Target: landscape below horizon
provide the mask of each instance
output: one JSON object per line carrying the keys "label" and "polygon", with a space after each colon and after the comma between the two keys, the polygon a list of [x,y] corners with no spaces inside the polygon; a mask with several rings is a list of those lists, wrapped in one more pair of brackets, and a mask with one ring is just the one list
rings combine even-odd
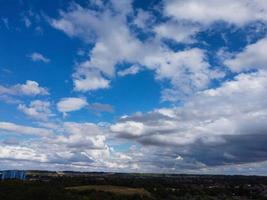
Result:
{"label": "landscape below horizon", "polygon": [[[28,171],[27,172],[26,179],[22,181],[14,180],[8,180],[0,181],[0,199],[7,200],[61,200],[152,200],[232,200],[262,200],[267,199],[267,177],[253,176],[200,175],[168,174],[149,174],[127,173],[75,172]],[[4,171],[8,173],[12,171]]]}
{"label": "landscape below horizon", "polygon": [[[12,199],[13,197],[1,196],[4,190],[10,191],[18,187],[15,193],[23,191],[25,196],[39,193],[58,195],[59,191],[67,193],[65,199],[92,199],[89,195],[96,195],[98,199],[105,199],[106,194],[115,191],[121,195],[137,193],[145,199],[161,199],[170,192],[169,199],[180,199],[185,194],[191,194],[192,199],[205,199],[201,194],[208,194],[206,199],[266,199],[267,148],[267,0],[79,0],[55,0],[51,1],[35,0],[0,0],[0,169],[6,177],[0,183],[0,200]],[[42,176],[33,181],[14,171],[6,172],[11,169],[21,170],[58,171],[57,175]],[[90,178],[82,173],[80,177],[65,175],[59,176],[59,172],[105,172],[97,177],[97,173]],[[216,174],[225,175],[247,175],[243,176],[211,176]],[[184,179],[177,174],[189,174]],[[54,191],[50,184],[59,190]]]}

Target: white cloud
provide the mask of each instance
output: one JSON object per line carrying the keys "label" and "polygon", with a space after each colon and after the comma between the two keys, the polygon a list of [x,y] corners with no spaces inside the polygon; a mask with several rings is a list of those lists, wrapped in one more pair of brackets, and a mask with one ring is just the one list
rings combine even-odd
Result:
{"label": "white cloud", "polygon": [[[78,76],[74,76],[74,81],[76,90],[84,91],[107,87],[109,81],[105,79],[99,84],[90,85],[94,79],[88,76],[97,76],[96,81],[101,77],[103,72],[108,78],[113,78],[116,64],[125,61],[137,63],[150,69],[156,71],[156,78],[159,80],[170,80],[172,87],[163,89],[163,100],[177,101],[184,94],[190,94],[206,88],[212,79],[222,78],[224,72],[211,70],[206,58],[205,52],[199,49],[187,49],[183,51],[174,52],[158,40],[162,37],[170,38],[179,42],[190,41],[192,36],[204,27],[198,24],[207,25],[219,21],[224,21],[235,24],[240,26],[253,21],[261,20],[266,21],[266,2],[261,0],[252,1],[240,0],[234,2],[229,0],[219,1],[206,0],[200,2],[196,0],[183,1],[179,0],[177,1],[165,1],[163,5],[165,16],[172,16],[172,19],[155,26],[153,30],[157,33],[157,37],[146,42],[141,41],[130,31],[125,17],[132,14],[131,2],[125,3],[121,8],[126,9],[125,12],[116,12],[110,16],[109,6],[101,5],[104,11],[100,14],[94,11],[76,6],[65,12],[61,11],[59,19],[51,21],[52,26],[60,30],[73,37],[79,37],[85,41],[95,43],[95,47],[91,50],[89,60],[80,64],[77,72]],[[139,9],[134,23],[141,27],[147,22],[153,20],[152,14]],[[126,73],[136,73],[135,68],[130,68]],[[92,69],[102,72],[92,75]],[[99,24],[106,24],[106,26],[99,26]]]}
{"label": "white cloud", "polygon": [[31,60],[35,62],[40,61],[45,63],[49,63],[50,61],[50,59],[41,54],[37,52],[34,52],[29,55],[27,56],[31,58]]}
{"label": "white cloud", "polygon": [[267,69],[267,38],[265,38],[260,40],[253,44],[248,45],[243,51],[233,56],[233,58],[225,59],[224,64],[230,68],[233,72],[237,72],[248,71],[252,69]]}
{"label": "white cloud", "polygon": [[[20,159],[24,160],[24,168],[32,164],[33,159],[26,155],[39,155],[42,159],[34,159],[41,167],[46,162],[46,166],[55,169],[60,166],[64,169],[95,170],[107,170],[138,171],[182,172],[193,170],[205,170],[212,171],[214,166],[255,162],[266,160],[265,152],[267,109],[266,97],[267,91],[267,72],[262,70],[254,73],[237,75],[234,80],[223,83],[220,87],[199,92],[192,96],[190,100],[180,107],[156,109],[147,113],[137,113],[131,116],[125,116],[110,126],[99,126],[93,123],[61,122],[56,125],[44,125],[45,129],[17,125],[12,123],[0,122],[1,133],[6,132],[34,135],[38,136],[47,133],[55,133],[39,139],[28,141],[22,141],[16,145],[3,144],[0,153],[1,164],[6,161],[22,148],[25,156],[18,153],[13,162],[23,163]],[[133,146],[127,152],[119,152],[111,147],[119,143],[123,144],[126,138],[132,143],[136,141],[142,145]],[[256,141],[257,145],[256,151],[253,145]],[[120,138],[114,138],[116,134]]]}
{"label": "white cloud", "polygon": [[118,71],[117,73],[119,76],[123,76],[132,75],[136,74],[141,71],[141,67],[137,65],[132,65],[132,66],[126,69]]}
{"label": "white cloud", "polygon": [[137,15],[136,15],[134,20],[134,24],[140,28],[144,29],[148,29],[153,23],[155,19],[153,15],[150,13],[141,9],[137,11]]}
{"label": "white cloud", "polygon": [[0,122],[0,131],[2,132],[4,131],[16,134],[21,134],[37,136],[41,136],[43,137],[51,135],[52,133],[51,131],[47,129],[31,127],[27,126],[18,125],[13,123],[7,122]]}
{"label": "white cloud", "polygon": [[102,76],[101,75],[99,72],[93,71],[89,69],[80,68],[74,75],[74,89],[77,91],[85,92],[87,91],[101,89],[109,88],[109,83],[110,81]]}
{"label": "white cloud", "polygon": [[[109,9],[107,9],[100,15],[91,10],[82,8],[78,6],[68,12],[60,12],[61,18],[57,20],[52,20],[51,25],[56,28],[63,31],[70,36],[80,37],[87,42],[94,42],[95,45],[90,54],[90,60],[80,63],[76,73],[74,75],[74,80],[75,90],[84,91],[94,90],[102,88],[106,88],[109,86],[109,82],[106,78],[102,77],[101,73],[108,77],[114,76],[115,72],[114,68],[117,63],[122,60],[133,57],[141,43],[132,36],[126,24],[126,17],[124,12],[120,12],[115,15],[111,13]],[[119,6],[117,2],[114,2],[113,6],[118,7],[118,9],[128,7],[124,4]]]}
{"label": "white cloud", "polygon": [[17,84],[13,86],[8,87],[2,86],[0,84],[0,95],[24,95],[28,96],[45,95],[49,95],[49,93],[47,89],[39,86],[39,85],[36,81],[28,80],[27,80],[25,84]]}
{"label": "white cloud", "polygon": [[[128,10],[124,12],[111,13],[109,5],[101,13],[97,13],[89,9],[85,9],[77,5],[65,12],[61,10],[59,19],[54,19],[50,21],[51,25],[55,28],[61,30],[71,37],[78,37],[82,39],[86,42],[90,42],[95,44],[89,55],[89,59],[79,64],[73,76],[74,86],[75,90],[84,92],[109,87],[110,81],[116,74],[116,65],[124,62],[133,63],[155,71],[157,80],[169,80],[175,90],[180,89],[181,96],[205,88],[211,79],[212,70],[209,69],[209,65],[206,60],[205,52],[196,48],[175,52],[167,46],[161,41],[161,37],[169,37],[181,41],[191,40],[189,36],[198,30],[192,24],[188,27],[182,23],[172,22],[160,25],[155,28],[158,36],[148,41],[141,41],[132,33],[128,26],[126,16],[133,13]],[[134,74],[138,71],[137,67],[133,67],[123,72],[119,72],[118,75]],[[180,33],[175,35],[176,31]],[[126,8],[129,9],[131,5]]]}
{"label": "white cloud", "polygon": [[47,89],[41,87],[40,88],[38,83],[34,81],[27,80],[26,83],[26,84],[19,85],[15,86],[15,88],[17,87],[19,91],[23,94],[31,96],[29,95],[31,95],[35,96],[33,95],[47,95],[49,94],[47,90]]}
{"label": "white cloud", "polygon": [[[18,145],[4,144],[0,145],[0,160],[3,166],[5,162],[10,168],[16,161],[16,165],[23,169],[31,168],[35,166],[39,169],[47,167],[55,170],[61,167],[61,169],[82,170],[115,170],[120,168],[125,169],[130,169],[132,168],[128,157],[112,151],[106,141],[106,129],[98,126],[92,123],[84,123],[67,122],[59,124],[61,128],[52,129],[49,131],[57,133],[44,138],[37,138],[30,141],[21,141]],[[29,130],[35,129],[33,127]],[[15,124],[11,125],[15,127]]]}
{"label": "white cloud", "polygon": [[103,131],[96,125],[92,123],[83,123],[65,122],[63,126],[64,130],[69,134],[66,136],[60,136],[57,138],[58,142],[67,144],[69,147],[74,148],[84,148],[101,149],[105,148],[106,144],[105,143],[105,136],[103,135]]}
{"label": "white cloud", "polygon": [[0,159],[12,159],[17,160],[17,162],[21,161],[22,160],[28,161],[47,162],[47,158],[46,155],[42,154],[39,153],[28,147],[13,146],[7,145],[3,145],[5,146],[0,146]]}
{"label": "white cloud", "polygon": [[[195,155],[190,155],[191,150],[194,152],[197,145],[202,145],[203,148],[198,150],[200,155],[202,151],[208,150],[215,145],[219,146],[216,152],[218,159],[210,158],[209,162],[213,161],[221,164],[224,162],[234,162],[239,159],[243,162],[251,162],[252,158],[248,157],[246,158],[242,156],[243,148],[254,144],[254,141],[246,140],[246,137],[256,138],[266,134],[267,126],[265,122],[267,119],[267,104],[265,100],[267,92],[267,71],[261,71],[249,74],[241,74],[236,76],[234,80],[224,83],[221,87],[214,89],[209,89],[198,93],[192,97],[190,101],[186,102],[183,106],[174,108],[156,110],[145,114],[140,113],[135,115],[122,118],[120,121],[110,127],[112,131],[117,133],[122,137],[136,140],[142,144],[151,144],[159,147],[166,146],[174,146],[174,150],[180,148],[186,150],[180,155],[183,157],[188,156],[195,159],[204,159]],[[228,153],[233,155],[240,154],[231,158],[228,156],[226,159],[223,149],[219,149],[220,146],[228,149]],[[239,147],[240,143],[236,142],[232,143],[232,140],[241,141],[243,137],[244,147]],[[257,160],[267,159],[259,156]],[[256,153],[251,149],[250,155]],[[258,147],[264,151],[263,145]]]}
{"label": "white cloud", "polygon": [[111,131],[116,132],[122,132],[123,134],[127,134],[129,136],[138,136],[144,134],[146,130],[145,125],[143,123],[131,121],[127,121],[123,123],[118,123],[111,126]]}
{"label": "white cloud", "polygon": [[[98,21],[105,24],[111,23],[110,28],[102,29],[95,28],[94,30],[98,37],[97,41],[90,55],[90,60],[84,62],[80,64],[78,69],[74,76],[75,90],[82,91],[95,90],[101,88],[107,88],[109,81],[102,77],[100,73],[101,72],[110,77],[114,76],[115,66],[118,62],[125,61],[134,62],[145,66],[151,70],[155,70],[158,79],[169,79],[173,85],[181,85],[182,91],[181,93],[190,93],[192,88],[185,88],[188,87],[193,87],[193,89],[203,89],[209,81],[209,66],[205,60],[204,52],[199,49],[186,50],[182,52],[174,52],[166,47],[162,48],[160,44],[156,41],[147,43],[142,43],[131,35],[126,25],[121,16],[113,17],[109,16],[108,18],[97,18]],[[79,26],[74,30],[78,30],[78,27],[89,27],[88,23],[93,23],[91,11],[80,8],[69,13],[62,14],[62,19],[56,21],[68,20],[74,26]],[[136,67],[128,69],[131,71],[124,71],[127,73],[136,73]],[[185,82],[185,77],[189,77],[190,84]],[[68,34],[68,29],[62,29]],[[191,71],[189,76],[186,71]],[[87,32],[83,32],[84,34],[89,36]],[[79,33],[75,34],[79,37]]]}
{"label": "white cloud", "polygon": [[35,101],[31,101],[29,107],[28,107],[24,104],[20,104],[18,105],[18,109],[24,113],[24,114],[33,119],[42,120],[46,120],[53,115],[50,109],[50,102],[46,101],[34,100]]}
{"label": "white cloud", "polygon": [[79,110],[86,106],[87,104],[88,106],[87,100],[83,98],[70,97],[68,98],[64,98],[60,100],[57,104],[57,108],[60,112],[65,113],[74,111]]}
{"label": "white cloud", "polygon": [[164,2],[164,14],[173,18],[178,21],[183,20],[187,20],[192,22],[196,22],[205,25],[220,21],[223,21],[240,26],[241,26],[254,21],[262,21],[266,22],[267,18],[267,4],[265,0],[256,0],[252,1],[248,0],[234,0],[236,1],[228,0],[217,1],[211,0],[205,0],[201,1],[195,0],[189,0],[185,1],[181,0],[169,0]]}
{"label": "white cloud", "polygon": [[[18,104],[23,102],[17,98],[9,96],[9,95],[4,94],[0,94],[0,101],[2,101],[9,104]],[[0,89],[1,91],[1,86]]]}
{"label": "white cloud", "polygon": [[[205,89],[208,85],[211,79],[214,79],[214,70],[211,70],[204,51],[198,48],[194,48],[188,50],[173,52],[169,50],[155,52],[154,54],[148,55],[144,58],[144,65],[156,71],[156,79],[161,80],[169,80],[173,87],[169,89],[176,92],[175,100],[180,99],[197,91]],[[169,98],[165,98],[163,95],[163,100],[172,100]],[[168,90],[167,88],[164,89]]]}
{"label": "white cloud", "polygon": [[181,23],[173,22],[170,21],[159,25],[154,28],[155,31],[160,37],[172,39],[178,42],[186,43],[190,43],[194,42],[193,35],[199,32],[200,28],[199,26],[183,23]]}
{"label": "white cloud", "polygon": [[[157,170],[170,172],[171,170],[180,171],[195,169],[196,172],[200,170],[206,170],[211,172],[216,170],[213,165],[222,165],[227,168],[226,163],[236,164],[237,163],[246,163],[265,160],[267,156],[263,157],[261,152],[265,152],[264,142],[257,141],[257,150],[253,149],[255,141],[251,138],[260,138],[264,141],[267,128],[265,122],[267,118],[266,101],[266,72],[263,71],[250,74],[240,74],[232,81],[227,82],[217,89],[210,89],[199,93],[183,106],[169,109],[160,109],[145,114],[137,113],[136,115],[123,117],[120,121],[109,128],[114,132],[118,132],[119,136],[133,140],[134,138],[144,146],[140,149],[134,149],[133,152],[121,155],[125,160],[129,159],[133,160],[141,168],[150,171]],[[141,161],[146,161],[145,167]]]}

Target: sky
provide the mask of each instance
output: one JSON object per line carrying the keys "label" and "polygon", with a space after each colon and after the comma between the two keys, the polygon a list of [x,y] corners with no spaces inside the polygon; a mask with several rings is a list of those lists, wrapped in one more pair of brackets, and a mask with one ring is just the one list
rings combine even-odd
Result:
{"label": "sky", "polygon": [[128,172],[221,174],[244,174],[267,175],[267,0],[186,0],[58,0],[48,1],[0,0],[0,169],[23,169]]}

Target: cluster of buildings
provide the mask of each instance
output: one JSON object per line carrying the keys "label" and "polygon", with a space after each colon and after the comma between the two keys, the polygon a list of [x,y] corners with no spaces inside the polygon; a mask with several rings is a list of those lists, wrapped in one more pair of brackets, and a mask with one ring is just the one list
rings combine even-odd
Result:
{"label": "cluster of buildings", "polygon": [[4,171],[0,171],[0,180],[8,180],[12,179],[21,180],[26,180],[26,171],[18,170],[6,170]]}

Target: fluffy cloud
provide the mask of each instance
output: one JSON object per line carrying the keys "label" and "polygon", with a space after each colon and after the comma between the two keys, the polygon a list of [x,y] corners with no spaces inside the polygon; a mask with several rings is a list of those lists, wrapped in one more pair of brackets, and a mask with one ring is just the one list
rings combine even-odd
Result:
{"label": "fluffy cloud", "polygon": [[172,39],[178,42],[189,43],[191,43],[195,40],[191,37],[195,34],[200,31],[200,27],[199,26],[188,23],[179,23],[171,21],[164,23],[155,27],[154,29],[155,31],[160,37]]}
{"label": "fluffy cloud", "polygon": [[31,101],[29,106],[28,107],[24,104],[20,104],[18,105],[18,109],[24,113],[26,115],[31,118],[39,120],[48,120],[49,117],[53,115],[50,109],[50,102],[37,100],[33,100],[35,101]]}
{"label": "fluffy cloud", "polygon": [[[89,90],[93,90],[109,88],[109,83],[110,81],[102,76],[100,73],[100,72],[94,70],[88,69],[85,67],[83,66],[87,64],[85,63],[82,65],[73,76],[74,78],[74,85],[75,85],[74,89],[77,91],[85,92]],[[86,76],[85,77],[85,78],[82,77]]]}
{"label": "fluffy cloud", "polygon": [[224,64],[230,68],[233,72],[237,72],[248,71],[252,69],[266,69],[267,65],[267,38],[265,38],[260,40],[253,44],[248,45],[243,51],[235,55],[233,55],[233,58],[225,59]]}
{"label": "fluffy cloud", "polygon": [[[125,23],[126,18],[121,13],[114,15],[108,10],[100,14],[100,15],[91,10],[82,8],[76,5],[75,8],[68,12],[61,12],[61,18],[57,20],[52,20],[51,25],[56,28],[63,31],[70,36],[74,36],[79,37],[88,42],[95,42],[95,46],[90,53],[90,59],[80,64],[77,71],[74,75],[74,81],[75,89],[81,91],[88,91],[103,88],[107,88],[109,84],[109,81],[102,77],[101,73],[103,73],[109,77],[113,76],[115,71],[114,67],[120,59],[121,61],[126,57],[131,57],[138,47],[138,42],[131,35]],[[119,44],[128,44],[124,46]]]}
{"label": "fluffy cloud", "polygon": [[28,80],[27,80],[25,84],[17,84],[13,86],[8,87],[2,86],[0,84],[0,95],[24,95],[28,96],[45,95],[49,95],[49,93],[47,89],[39,86],[39,85],[36,81]]}
{"label": "fluffy cloud", "polygon": [[70,97],[68,98],[64,98],[60,100],[57,104],[57,108],[60,112],[65,113],[74,111],[79,110],[84,107],[88,104],[86,100],[83,98]]}
{"label": "fluffy cloud", "polygon": [[157,79],[162,80],[166,79],[170,80],[175,89],[179,91],[181,96],[184,94],[190,94],[194,91],[200,90],[205,88],[209,82],[212,71],[209,68],[209,64],[206,60],[206,56],[204,51],[197,48],[192,49],[178,52],[172,52],[168,51],[164,52],[161,52],[157,55],[150,55],[145,58],[145,64],[148,66],[155,67],[157,74]]}
{"label": "fluffy cloud", "polygon": [[146,130],[146,128],[144,124],[139,122],[131,121],[130,120],[122,123],[120,123],[120,122],[116,124],[111,126],[111,131],[125,134],[125,136],[138,136],[144,134]]}
{"label": "fluffy cloud", "polygon": [[[3,143],[0,149],[0,158],[4,163],[18,151],[23,150],[24,155],[17,154],[16,162],[25,163],[24,168],[31,162],[37,162],[41,166],[49,166],[53,168],[88,170],[88,169],[109,170],[143,171],[178,172],[198,172],[203,169],[212,172],[218,166],[229,168],[228,164],[235,166],[242,164],[247,165],[252,162],[266,161],[266,135],[267,105],[265,100],[267,92],[267,72],[263,70],[248,74],[239,74],[231,81],[225,82],[219,88],[205,90],[192,96],[190,101],[179,107],[157,109],[147,113],[140,113],[130,116],[125,116],[110,126],[101,126],[91,123],[84,123],[70,122],[60,123],[56,126],[46,126],[47,128],[38,128],[26,127],[10,123],[2,122],[0,125],[2,132],[39,135],[41,130],[55,134],[51,134],[44,138],[38,138],[30,142],[25,141],[15,145]],[[112,146],[116,146],[116,143],[121,143],[125,140],[135,141],[142,145],[134,145],[125,152],[115,151]],[[40,160],[32,158],[25,155],[40,155]]]}
{"label": "fluffy cloud", "polygon": [[262,0],[257,0],[253,1],[247,0],[238,0],[234,1],[228,0],[219,1],[209,0],[200,1],[196,0],[190,0],[186,1],[178,0],[172,0],[168,1],[166,0],[164,4],[164,11],[165,15],[173,17],[176,21],[185,20],[196,22],[202,24],[209,24],[220,21],[224,21],[230,23],[240,26],[255,21],[262,21],[266,22],[267,18],[267,5],[266,1]]}
{"label": "fluffy cloud", "polygon": [[[262,153],[266,151],[264,143],[259,141],[266,141],[267,126],[265,122],[267,118],[266,101],[267,87],[267,74],[264,70],[250,74],[240,74],[232,81],[227,82],[217,89],[210,89],[200,92],[196,95],[182,107],[167,109],[160,109],[144,114],[138,114],[122,118],[118,123],[111,126],[111,131],[118,133],[120,137],[134,139],[143,145],[168,146],[173,150],[169,154],[177,154],[183,157],[183,162],[190,159],[203,164],[205,166],[241,163],[262,161],[267,159]],[[256,150],[254,144],[258,144]],[[256,142],[251,138],[255,138]]]}
{"label": "fluffy cloud", "polygon": [[40,61],[45,63],[49,63],[50,61],[50,59],[39,53],[35,52],[34,52],[29,55],[27,56],[31,58],[31,60],[35,62]]}
{"label": "fluffy cloud", "polygon": [[[142,41],[132,33],[127,22],[127,16],[132,14],[131,4],[128,3],[127,11],[123,12],[119,11],[114,13],[109,8],[115,5],[111,4],[105,5],[103,11],[96,12],[92,10],[75,5],[68,11],[60,11],[60,18],[51,20],[51,25],[55,28],[61,30],[71,37],[78,37],[82,39],[86,42],[95,43],[89,54],[89,59],[79,64],[75,73],[73,74],[75,90],[84,92],[104,88],[108,88],[110,80],[115,76],[116,65],[120,63],[127,62],[146,67],[147,69],[155,71],[157,80],[169,80],[176,90],[178,86],[182,93],[189,93],[196,90],[205,88],[210,80],[209,75],[211,71],[205,57],[205,52],[196,48],[176,52],[171,49],[161,41],[161,37],[172,37],[176,36],[175,40],[190,40],[190,35],[196,32],[197,28],[192,25],[189,28],[182,24],[174,23],[170,23],[159,25],[154,29],[158,36],[148,41]],[[134,74],[138,72],[137,67],[132,67],[124,71],[120,71],[118,75]],[[189,79],[184,81],[188,75]],[[179,35],[174,33],[179,31]],[[185,32],[191,32],[188,34]]]}
{"label": "fluffy cloud", "polygon": [[134,21],[133,21],[136,26],[143,29],[147,29],[151,27],[150,26],[154,23],[155,19],[155,17],[150,13],[141,9],[140,8],[137,12],[137,15],[135,17]]}
{"label": "fluffy cloud", "polygon": [[100,149],[105,148],[106,144],[105,143],[105,135],[104,137],[103,132],[97,125],[90,123],[83,123],[83,124],[71,122],[65,122],[63,128],[64,126],[64,130],[68,133],[68,136],[60,136],[56,139],[61,143],[65,143],[68,147],[77,149],[78,148],[83,148]]}
{"label": "fluffy cloud", "polygon": [[[55,129],[51,127],[50,132],[54,132],[58,134],[50,135],[44,138],[36,138],[29,141],[22,141],[16,145],[4,143],[0,146],[0,159],[3,166],[5,165],[12,166],[16,162],[18,168],[27,169],[36,166],[40,169],[45,169],[45,166],[55,170],[61,169],[80,170],[103,170],[110,169],[108,170],[127,169],[131,169],[137,165],[133,165],[129,162],[130,157],[113,151],[107,143],[107,130],[92,123],[84,123],[67,122],[63,123],[59,123],[60,128]],[[27,130],[26,129],[21,126],[19,131]],[[11,125],[15,127],[15,124]]]}
{"label": "fluffy cloud", "polygon": [[28,147],[13,146],[5,145],[4,146],[0,146],[0,159],[2,160],[9,159],[13,159],[19,161],[17,162],[24,160],[30,162],[28,161],[42,162],[46,162],[47,160],[46,156],[43,154],[38,153],[40,152],[36,152],[32,149]]}

